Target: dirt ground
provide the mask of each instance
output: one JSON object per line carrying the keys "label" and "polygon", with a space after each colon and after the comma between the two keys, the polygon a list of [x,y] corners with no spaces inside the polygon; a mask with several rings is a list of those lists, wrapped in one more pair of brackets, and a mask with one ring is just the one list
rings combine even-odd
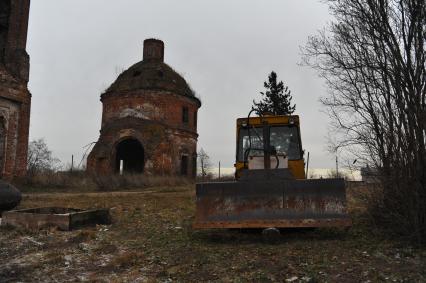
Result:
{"label": "dirt ground", "polygon": [[102,282],[426,282],[426,251],[388,240],[374,233],[374,229],[365,225],[360,214],[359,204],[354,199],[348,204],[355,226],[349,231],[334,229],[296,230],[283,231],[278,243],[266,243],[259,231],[210,230],[194,231],[191,227],[194,211],[194,186],[179,187],[161,187],[131,192],[53,193],[55,192],[25,194],[20,208],[55,206],[82,208],[106,207],[111,209],[113,224],[106,226],[99,226],[66,232],[49,229],[38,231],[31,231],[1,226],[0,231],[0,282],[77,282],[81,281]]}

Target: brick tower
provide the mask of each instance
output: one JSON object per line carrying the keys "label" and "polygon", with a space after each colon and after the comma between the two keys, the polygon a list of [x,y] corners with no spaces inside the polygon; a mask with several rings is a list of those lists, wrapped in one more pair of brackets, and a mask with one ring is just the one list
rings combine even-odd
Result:
{"label": "brick tower", "polygon": [[31,95],[28,90],[27,86],[29,75],[29,57],[26,51],[26,46],[28,23],[30,0],[1,0],[0,3],[0,178],[6,180],[18,176],[22,176],[26,173],[30,111]]}
{"label": "brick tower", "polygon": [[101,101],[103,105],[102,124],[99,139],[88,157],[87,164],[88,172],[102,175],[123,172],[143,173],[155,175],[180,175],[191,177],[196,175],[197,112],[201,104],[200,100],[194,96],[194,93],[183,78],[164,62],[164,42],[154,39],[144,40],[143,60],[123,72],[117,79],[101,96]]}

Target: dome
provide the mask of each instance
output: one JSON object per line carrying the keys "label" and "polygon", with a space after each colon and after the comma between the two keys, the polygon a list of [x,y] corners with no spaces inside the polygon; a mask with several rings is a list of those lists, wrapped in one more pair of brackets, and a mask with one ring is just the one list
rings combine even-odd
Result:
{"label": "dome", "polygon": [[112,92],[124,92],[144,89],[151,90],[161,90],[173,92],[185,96],[194,97],[194,93],[187,83],[184,78],[174,71],[171,67],[164,63],[160,62],[148,62],[142,61],[132,66],[121,74],[119,76],[116,80],[105,92],[105,94]]}
{"label": "dome", "polygon": [[199,101],[199,99],[195,97],[194,92],[187,83],[184,78],[175,71],[163,61],[164,55],[164,45],[162,41],[154,39],[148,39],[144,41],[144,59],[141,61],[135,64],[119,75],[115,82],[107,89],[103,95],[123,93],[130,91],[141,90],[156,90],[167,91],[193,98]]}

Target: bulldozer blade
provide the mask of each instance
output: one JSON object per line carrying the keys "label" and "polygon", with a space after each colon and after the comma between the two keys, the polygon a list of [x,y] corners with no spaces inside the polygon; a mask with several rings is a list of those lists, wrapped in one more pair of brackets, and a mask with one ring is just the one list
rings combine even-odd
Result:
{"label": "bulldozer blade", "polygon": [[312,179],[310,180],[278,180],[218,182],[206,183],[200,183],[196,185],[196,217],[193,225],[194,229],[213,228],[266,228],[273,227],[277,228],[300,227],[328,227],[341,226],[346,227],[351,226],[352,222],[346,211],[346,198],[345,183],[343,179]]}

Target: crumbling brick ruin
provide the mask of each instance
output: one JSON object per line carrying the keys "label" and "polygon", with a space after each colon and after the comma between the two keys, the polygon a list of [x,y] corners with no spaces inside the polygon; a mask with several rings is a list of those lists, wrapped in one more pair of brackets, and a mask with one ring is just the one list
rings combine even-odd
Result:
{"label": "crumbling brick ruin", "polygon": [[6,180],[18,176],[22,176],[26,174],[30,110],[31,95],[28,90],[27,86],[29,75],[29,57],[26,51],[26,46],[28,23],[30,0],[1,0],[0,3],[0,178]]}
{"label": "crumbling brick ruin", "polygon": [[194,93],[183,78],[164,62],[164,42],[154,39],[144,40],[143,60],[122,73],[117,79],[101,96],[101,101],[103,105],[102,124],[99,139],[88,157],[87,164],[88,172],[102,175],[123,172],[144,173],[156,175],[181,175],[194,178],[196,171],[197,120],[197,112],[201,104],[200,100],[194,96]]}

